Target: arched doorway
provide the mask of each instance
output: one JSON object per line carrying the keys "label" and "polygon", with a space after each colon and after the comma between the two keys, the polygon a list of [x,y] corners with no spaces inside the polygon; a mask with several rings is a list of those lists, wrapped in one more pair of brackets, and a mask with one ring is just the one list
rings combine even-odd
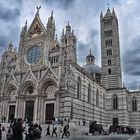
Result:
{"label": "arched doorway", "polygon": [[16,96],[17,92],[15,88],[11,88],[9,91],[9,99],[10,97],[9,106],[8,118],[8,122],[13,123],[14,121],[15,116],[16,104]]}
{"label": "arched doorway", "polygon": [[[28,122],[33,121],[34,113],[34,100],[27,100],[25,106],[25,118]],[[34,94],[34,90],[35,90],[33,86],[31,85],[29,85],[26,90],[25,92],[27,96],[30,95]]]}
{"label": "arched doorway", "polygon": [[55,96],[56,86],[54,82],[50,81],[46,83],[43,90],[43,94],[46,95],[45,110],[45,123],[52,123],[53,119],[54,121],[55,106],[55,99],[56,101]]}

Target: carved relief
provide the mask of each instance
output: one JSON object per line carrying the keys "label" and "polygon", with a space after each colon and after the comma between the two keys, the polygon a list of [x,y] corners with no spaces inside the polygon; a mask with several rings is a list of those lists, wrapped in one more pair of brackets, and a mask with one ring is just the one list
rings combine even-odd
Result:
{"label": "carved relief", "polygon": [[56,89],[55,85],[50,85],[46,88],[45,93],[47,96],[47,98],[54,98],[54,94],[56,90]]}
{"label": "carved relief", "polygon": [[17,56],[15,52],[10,52],[9,54],[8,52],[7,60],[9,63],[16,62],[17,58]]}
{"label": "carved relief", "polygon": [[67,89],[69,87],[75,88],[75,80],[74,73],[71,67],[69,67],[71,66],[67,67],[66,74],[65,75],[66,85]]}
{"label": "carved relief", "polygon": [[11,101],[15,101],[16,99],[16,91],[17,90],[13,89],[11,90],[9,96],[10,94],[10,99]]}
{"label": "carved relief", "polygon": [[38,23],[36,23],[31,30],[29,34],[29,37],[33,37],[39,34],[41,34],[42,31],[41,28],[40,28]]}

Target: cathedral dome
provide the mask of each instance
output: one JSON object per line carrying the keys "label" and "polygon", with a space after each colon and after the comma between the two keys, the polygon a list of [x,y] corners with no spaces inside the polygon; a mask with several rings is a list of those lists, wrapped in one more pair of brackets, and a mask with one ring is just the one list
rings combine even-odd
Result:
{"label": "cathedral dome", "polygon": [[85,69],[86,73],[87,72],[91,74],[100,74],[101,72],[101,68],[95,64],[91,63],[89,64],[87,64],[82,67]]}
{"label": "cathedral dome", "polygon": [[95,58],[92,54],[90,49],[90,52],[88,56],[86,58],[86,65],[85,65],[82,67],[86,70],[85,71],[93,75],[94,74],[101,74],[101,68],[94,63],[95,62]]}

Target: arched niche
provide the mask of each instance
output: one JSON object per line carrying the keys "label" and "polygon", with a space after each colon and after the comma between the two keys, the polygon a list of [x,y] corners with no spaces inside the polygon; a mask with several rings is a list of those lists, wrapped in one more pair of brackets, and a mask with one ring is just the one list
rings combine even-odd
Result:
{"label": "arched niche", "polygon": [[57,87],[56,83],[52,80],[46,80],[46,82],[44,82],[44,83],[41,90],[41,94],[45,96],[47,96],[47,98],[52,99],[50,98],[55,98],[55,93],[57,89]]}
{"label": "arched niche", "polygon": [[13,86],[9,91],[9,95],[10,101],[16,101],[17,91]]}
{"label": "arched niche", "polygon": [[21,87],[20,94],[23,95],[30,95],[35,94],[36,84],[32,81],[27,81],[21,85]]}

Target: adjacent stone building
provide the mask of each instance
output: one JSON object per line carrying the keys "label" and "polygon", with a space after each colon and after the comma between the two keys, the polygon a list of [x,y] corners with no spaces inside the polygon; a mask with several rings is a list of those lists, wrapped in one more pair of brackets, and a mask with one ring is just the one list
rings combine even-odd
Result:
{"label": "adjacent stone building", "polygon": [[1,59],[0,76],[0,114],[1,118],[5,116],[7,121],[11,121],[15,118],[25,118],[32,121],[37,121],[41,123],[49,123],[54,117],[75,119],[75,121],[84,120],[90,121],[95,119],[99,124],[108,125],[122,125],[140,128],[140,92],[130,92],[124,87],[122,87],[121,64],[120,57],[120,53],[118,21],[116,14],[114,10],[112,12],[108,8],[105,15],[101,14],[100,18],[101,28],[101,68],[95,64],[95,58],[90,50],[89,54],[86,58],[86,64],[82,67],[77,63],[76,48],[76,37],[69,23],[67,25],[65,30],[63,29],[60,41],[57,37],[55,31],[55,23],[52,12],[49,18],[46,26],[45,27],[40,19],[39,8],[37,8],[37,12],[29,28],[27,26],[27,21],[21,31],[18,52],[13,46],[12,41],[3,54]]}

